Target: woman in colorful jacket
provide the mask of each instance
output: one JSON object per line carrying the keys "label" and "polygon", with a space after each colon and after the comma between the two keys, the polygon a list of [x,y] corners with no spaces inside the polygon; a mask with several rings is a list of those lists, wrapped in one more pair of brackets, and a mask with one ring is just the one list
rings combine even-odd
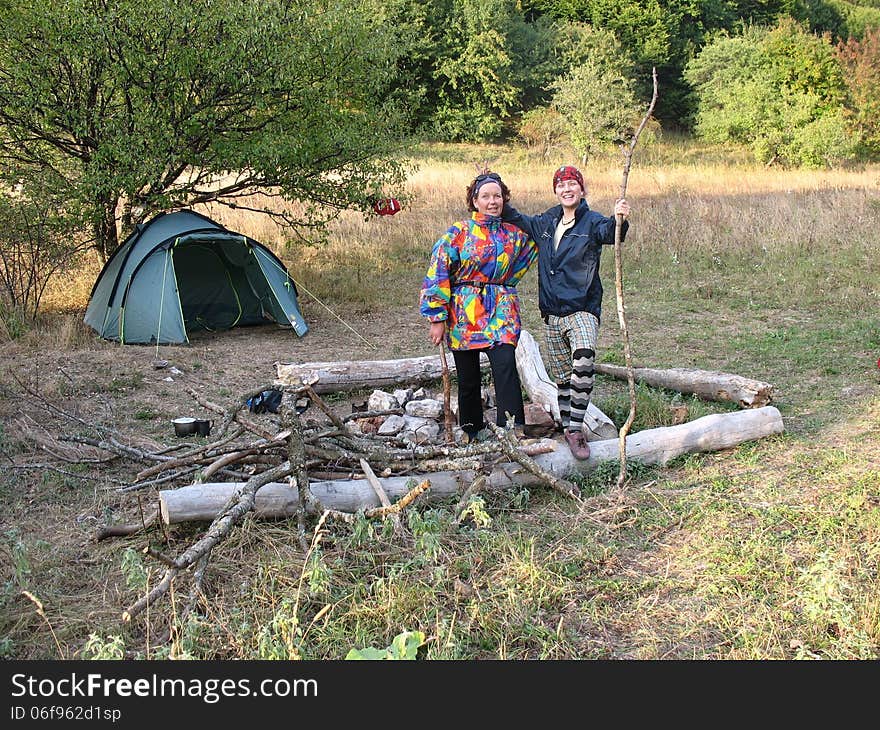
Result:
{"label": "woman in colorful jacket", "polygon": [[506,427],[508,414],[513,417],[515,425],[521,428],[525,423],[521,384],[516,367],[515,350],[521,331],[520,306],[516,286],[537,258],[537,247],[526,233],[500,219],[503,206],[510,198],[510,191],[497,173],[485,173],[477,176],[467,188],[466,201],[471,218],[454,223],[434,245],[428,270],[423,282],[420,298],[420,313],[430,321],[430,340],[435,346],[446,340],[454,358],[458,381],[458,410],[459,424],[470,443],[484,426],[481,392],[480,351],[487,353],[495,387],[498,426]]}

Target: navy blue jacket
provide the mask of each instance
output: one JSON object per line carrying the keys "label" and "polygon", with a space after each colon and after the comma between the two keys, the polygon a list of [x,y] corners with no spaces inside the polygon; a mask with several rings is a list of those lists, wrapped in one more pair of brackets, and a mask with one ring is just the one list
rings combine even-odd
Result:
{"label": "navy blue jacket", "polygon": [[[563,236],[555,252],[552,238],[562,215],[562,206],[558,205],[537,216],[525,216],[507,203],[503,210],[502,219],[523,229],[539,245],[539,306],[542,316],[552,315],[563,316],[585,310],[600,319],[603,289],[599,274],[601,246],[614,244],[616,222],[614,217],[607,217],[589,209],[587,202],[583,198],[575,212],[576,223]],[[624,221],[621,228],[621,241],[628,230],[628,221]]]}

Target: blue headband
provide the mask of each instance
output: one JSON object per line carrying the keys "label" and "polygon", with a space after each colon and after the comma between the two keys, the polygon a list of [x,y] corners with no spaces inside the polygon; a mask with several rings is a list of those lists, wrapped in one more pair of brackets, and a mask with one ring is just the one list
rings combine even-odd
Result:
{"label": "blue headband", "polygon": [[476,197],[481,187],[485,184],[494,182],[500,186],[502,183],[501,177],[496,173],[486,173],[477,176],[474,181],[474,186],[472,196]]}

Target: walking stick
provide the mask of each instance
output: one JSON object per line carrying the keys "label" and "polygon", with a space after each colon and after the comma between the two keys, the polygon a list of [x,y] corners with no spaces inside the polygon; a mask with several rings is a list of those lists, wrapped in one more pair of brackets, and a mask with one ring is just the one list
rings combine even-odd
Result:
{"label": "walking stick", "polygon": [[[619,432],[619,447],[620,469],[616,486],[622,489],[626,478],[626,437],[636,416],[636,398],[633,365],[625,313],[621,249],[622,224],[623,220],[621,215],[615,214],[616,223],[614,249],[616,294],[618,317],[623,340],[630,399],[630,410],[626,421]],[[624,156],[624,164],[620,194],[621,199],[625,198],[633,151],[640,135],[646,125],[655,106],[658,94],[656,67],[652,71],[653,83],[653,95],[648,109],[628,146],[622,145],[622,152]]]}
{"label": "walking stick", "polygon": [[441,351],[442,377],[444,396],[444,423],[446,440],[448,444],[454,444],[454,431],[453,433],[454,420],[451,408],[451,381],[446,358],[446,351],[445,342],[441,341]]}

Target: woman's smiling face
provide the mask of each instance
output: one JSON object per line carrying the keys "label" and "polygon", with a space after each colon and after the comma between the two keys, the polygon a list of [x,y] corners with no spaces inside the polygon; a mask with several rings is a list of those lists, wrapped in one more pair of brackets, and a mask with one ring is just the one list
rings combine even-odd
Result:
{"label": "woman's smiling face", "polygon": [[500,216],[504,205],[503,193],[499,184],[495,182],[487,182],[482,184],[473,199],[477,211],[483,214],[494,216]]}
{"label": "woman's smiling face", "polygon": [[573,208],[577,207],[584,192],[581,187],[578,181],[571,179],[566,179],[558,182],[555,187],[555,192],[558,199],[565,208]]}

